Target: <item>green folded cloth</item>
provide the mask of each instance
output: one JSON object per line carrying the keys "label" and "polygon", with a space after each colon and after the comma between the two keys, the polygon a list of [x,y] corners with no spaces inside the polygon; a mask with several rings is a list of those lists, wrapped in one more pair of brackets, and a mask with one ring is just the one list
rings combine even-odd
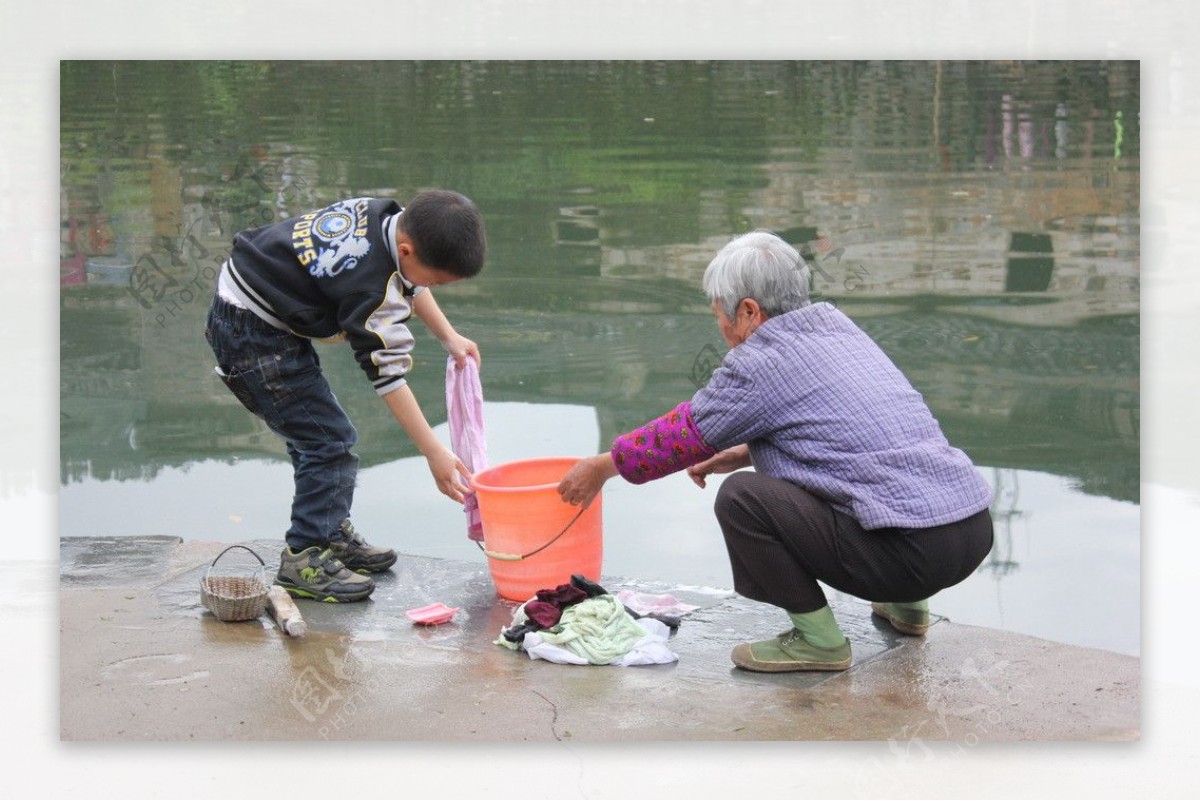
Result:
{"label": "green folded cloth", "polygon": [[549,629],[539,632],[544,642],[560,646],[592,664],[603,665],[616,661],[629,652],[637,641],[649,633],[636,623],[616,597],[607,594],[593,597],[566,608],[558,624]]}

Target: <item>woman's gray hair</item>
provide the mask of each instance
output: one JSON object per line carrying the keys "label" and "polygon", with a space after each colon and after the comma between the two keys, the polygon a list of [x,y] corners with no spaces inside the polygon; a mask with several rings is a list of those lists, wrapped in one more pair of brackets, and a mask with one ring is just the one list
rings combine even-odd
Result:
{"label": "woman's gray hair", "polygon": [[774,234],[760,230],[743,235],[726,244],[716,255],[706,269],[703,278],[704,290],[710,299],[723,309],[727,317],[732,320],[742,299],[754,299],[768,316],[775,316],[809,305],[810,269],[795,248]]}

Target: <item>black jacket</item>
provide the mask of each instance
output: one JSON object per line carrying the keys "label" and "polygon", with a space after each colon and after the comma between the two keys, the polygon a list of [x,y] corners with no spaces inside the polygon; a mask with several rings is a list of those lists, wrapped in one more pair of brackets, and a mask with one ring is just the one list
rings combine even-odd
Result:
{"label": "black jacket", "polygon": [[235,295],[252,311],[274,326],[308,338],[327,339],[348,338],[357,360],[381,395],[401,387],[412,362],[413,336],[405,324],[411,315],[413,295],[420,290],[401,278],[395,253],[395,228],[401,206],[389,199],[357,198],[337,202],[321,210],[236,234],[225,271]]}

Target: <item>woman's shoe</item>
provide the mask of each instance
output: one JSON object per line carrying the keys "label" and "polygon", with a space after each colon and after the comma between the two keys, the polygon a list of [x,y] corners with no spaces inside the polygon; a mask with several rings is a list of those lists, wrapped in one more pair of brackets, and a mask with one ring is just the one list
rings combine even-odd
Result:
{"label": "woman's shoe", "polygon": [[905,634],[916,636],[923,636],[931,626],[927,600],[908,604],[872,602],[872,614],[884,618],[897,630]]}
{"label": "woman's shoe", "polygon": [[807,642],[800,631],[794,628],[772,639],[753,643],[743,643],[736,646],[731,653],[732,663],[743,669],[758,672],[825,671],[839,671],[849,668],[852,660],[850,643],[846,640],[842,645],[832,648],[819,648]]}

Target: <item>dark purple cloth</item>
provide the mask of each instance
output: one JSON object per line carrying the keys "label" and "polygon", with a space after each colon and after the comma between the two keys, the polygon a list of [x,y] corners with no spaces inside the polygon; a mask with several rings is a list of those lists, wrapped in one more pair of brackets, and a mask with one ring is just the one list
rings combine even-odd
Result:
{"label": "dark purple cloth", "polygon": [[[573,574],[570,583],[560,585],[553,590],[547,589],[539,590],[532,599],[523,606],[527,620],[521,624],[504,630],[500,633],[508,642],[521,643],[526,633],[552,628],[559,622],[563,610],[586,599],[609,594],[604,587],[580,574]],[[635,619],[649,617],[659,620],[671,628],[679,628],[680,619],[662,615],[641,615],[625,606],[627,613]]]}
{"label": "dark purple cloth", "polygon": [[552,590],[548,589],[538,590],[535,599],[526,603],[524,608],[526,616],[544,628],[550,628],[557,624],[564,609],[588,598],[587,592],[568,583],[560,585]]}

